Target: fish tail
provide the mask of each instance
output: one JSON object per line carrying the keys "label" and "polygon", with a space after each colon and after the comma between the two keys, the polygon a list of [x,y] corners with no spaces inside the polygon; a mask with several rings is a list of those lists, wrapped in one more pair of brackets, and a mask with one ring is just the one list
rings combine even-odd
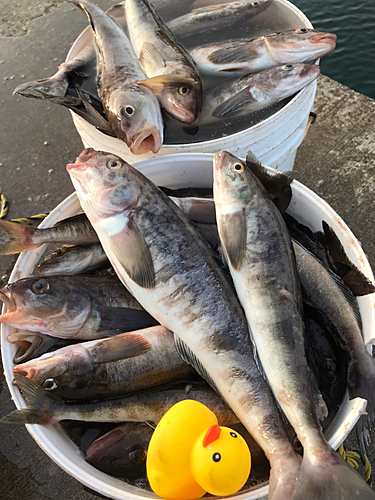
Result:
{"label": "fish tail", "polygon": [[27,404],[28,408],[17,410],[12,412],[1,419],[0,422],[7,424],[36,424],[49,425],[57,422],[53,415],[56,404],[63,402],[57,397],[48,393],[33,381],[22,375],[15,373],[14,376],[16,382]]}
{"label": "fish tail", "polygon": [[300,472],[292,498],[292,500],[321,500],[325,499],[334,500],[375,500],[375,493],[361,476],[337,453],[333,450],[329,450],[326,459],[322,462],[311,461],[309,457],[305,453],[301,466]]}
{"label": "fish tail", "polygon": [[30,226],[27,226],[16,223],[3,220],[0,220],[0,255],[8,255],[15,254],[32,249],[36,248],[46,241],[40,238],[38,229]]}
{"label": "fish tail", "polygon": [[356,427],[357,437],[361,454],[363,455],[367,453],[367,449],[370,443],[371,423],[375,421],[375,360],[371,354],[364,350],[365,354],[358,363],[354,363],[349,367],[348,380],[349,380],[348,387],[350,400],[359,397],[367,400],[366,414],[362,415],[359,419]]}
{"label": "fish tail", "polygon": [[69,84],[67,76],[63,70],[61,70],[51,77],[32,81],[21,84],[13,91],[13,94],[17,94],[25,97],[39,99],[52,99],[61,97],[61,98],[65,97]]}

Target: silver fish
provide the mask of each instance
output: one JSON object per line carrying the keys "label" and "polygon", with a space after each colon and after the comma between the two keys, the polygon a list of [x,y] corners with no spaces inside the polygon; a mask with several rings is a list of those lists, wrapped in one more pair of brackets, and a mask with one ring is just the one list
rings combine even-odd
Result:
{"label": "silver fish", "polygon": [[153,93],[144,86],[140,86],[137,82],[145,79],[145,75],[140,68],[129,40],[120,26],[107,15],[98,7],[84,0],[70,0],[86,13],[93,31],[97,57],[97,84],[98,92],[108,120],[115,135],[125,141],[133,154],[138,155],[150,152],[157,153],[160,149],[163,139],[163,123],[159,104]]}
{"label": "silver fish", "polygon": [[[276,398],[289,421],[292,425],[304,450],[300,473],[292,499],[297,500],[330,498],[336,500],[351,500],[355,498],[374,499],[375,494],[366,483],[327,443],[319,423],[319,416],[324,416],[323,411],[326,407],[320,395],[318,400],[311,382],[311,374],[306,362],[302,310],[302,300],[291,242],[284,222],[280,213],[262,185],[243,162],[228,152],[214,155],[214,193],[219,233],[226,259],[241,303],[244,308],[261,366]],[[248,154],[247,163],[257,160]]]}
{"label": "silver fish", "polygon": [[320,315],[325,318],[334,326],[341,343],[345,348],[349,360],[348,375],[348,388],[350,400],[359,397],[367,400],[367,415],[360,416],[359,425],[359,443],[362,453],[366,453],[370,438],[370,432],[371,424],[375,419],[375,360],[366,348],[355,312],[349,303],[356,300],[349,290],[340,279],[327,269],[311,254],[300,245],[294,241],[293,246],[296,257],[298,275],[300,280],[304,297],[318,310]]}
{"label": "silver fish", "polygon": [[34,331],[61,338],[71,338],[89,340],[106,337],[127,331],[135,330],[156,325],[156,321],[142,309],[140,305],[116,278],[80,276],[57,276],[55,277],[37,278],[33,277],[21,279],[7,285],[0,291],[0,299],[5,305],[5,312],[0,315],[0,322],[23,330]]}
{"label": "silver fish", "polygon": [[0,255],[8,255],[22,252],[37,248],[46,243],[60,243],[66,245],[74,245],[96,243],[98,242],[98,238],[85,214],[79,214],[79,215],[60,221],[52,227],[43,229],[4,220],[0,220]]}
{"label": "silver fish", "polygon": [[108,264],[108,259],[104,252],[100,243],[94,243],[90,245],[82,245],[60,249],[47,256],[38,266],[36,269],[37,274],[41,276],[70,275],[74,275],[93,270],[104,265]]}
{"label": "silver fish", "polygon": [[28,409],[16,410],[0,420],[4,423],[36,423],[44,425],[50,425],[66,419],[90,422],[150,422],[157,424],[164,415],[173,405],[182,400],[191,399],[198,401],[214,410],[220,425],[230,425],[238,422],[238,418],[218,395],[207,384],[190,384],[186,388],[186,384],[181,388],[175,387],[134,395],[130,395],[125,398],[99,401],[92,403],[65,404],[61,399],[49,393],[23,375],[15,374],[15,381],[27,403]]}
{"label": "silver fish", "polygon": [[13,372],[26,376],[46,390],[63,398],[80,400],[114,396],[137,392],[186,378],[195,374],[195,370],[182,360],[175,347],[173,333],[161,326],[156,326],[141,330],[117,335],[108,339],[75,344],[44,355],[39,358],[18,365],[13,368]]}
{"label": "silver fish", "polygon": [[188,52],[175,40],[173,33],[169,30],[155,10],[147,0],[126,0],[125,9],[129,35],[131,42],[142,69],[147,76],[147,80],[140,82],[154,92],[167,112],[182,122],[191,123],[195,121],[202,107],[203,95],[202,83],[194,63]]}
{"label": "silver fish", "polygon": [[320,73],[319,65],[297,64],[288,64],[257,73],[248,75],[232,82],[214,88],[208,91],[205,97],[205,103],[202,111],[200,123],[204,123],[208,122],[214,118],[234,117],[246,115],[259,110],[276,103],[287,97],[291,96],[316,79]]}
{"label": "silver fish", "polygon": [[[164,326],[174,331],[179,351],[219,392],[262,447],[271,463],[271,492],[276,500],[291,498],[300,462],[288,440],[275,403],[269,389],[255,363],[245,318],[233,291],[199,236],[176,205],[149,180],[131,166],[114,155],[89,149],[83,152],[75,163],[67,166],[83,207],[99,235],[102,244],[115,270],[138,301]],[[122,165],[113,170],[119,161]],[[132,187],[125,191],[124,186]]]}
{"label": "silver fish", "polygon": [[207,32],[224,29],[228,26],[231,26],[240,19],[243,20],[251,18],[261,13],[271,5],[272,0],[241,0],[237,1],[199,8],[193,10],[189,13],[175,19],[167,24],[177,38],[184,38]]}
{"label": "silver fish", "polygon": [[191,51],[191,55],[196,63],[200,71],[211,72],[229,72],[237,74],[246,74],[260,72],[279,65],[312,62],[332,51],[336,44],[336,34],[320,32],[313,29],[299,28],[270,34],[253,39],[244,39],[217,43],[195,48]]}

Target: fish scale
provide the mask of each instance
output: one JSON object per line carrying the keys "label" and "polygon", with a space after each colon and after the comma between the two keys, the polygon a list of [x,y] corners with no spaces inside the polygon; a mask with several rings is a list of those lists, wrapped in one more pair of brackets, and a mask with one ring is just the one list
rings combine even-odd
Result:
{"label": "fish scale", "polygon": [[[230,286],[197,233],[174,203],[138,171],[123,161],[120,169],[109,171],[107,166],[117,157],[108,153],[85,150],[75,163],[67,167],[77,191],[82,207],[93,224],[104,248],[116,271],[125,285],[149,313],[178,336],[191,352],[190,361],[194,364],[195,357],[226,401],[263,448],[271,463],[271,491],[276,499],[285,500],[291,498],[300,462],[287,438],[274,400],[268,387],[255,363],[247,325],[243,312]],[[135,271],[131,279],[128,272],[133,273],[133,267],[145,264],[149,257],[143,246],[148,249],[155,271],[155,283],[154,287],[141,286],[134,281],[138,275]],[[141,263],[126,251],[128,238],[137,237],[137,232],[129,233],[133,223],[140,231],[143,238],[138,240],[140,251],[145,256]],[[106,209],[110,217],[99,219],[92,209],[92,197],[102,202],[101,213]],[[118,195],[120,185],[132,186],[122,192],[122,197]],[[109,187],[110,183],[117,188],[112,197]],[[131,225],[125,226],[129,216],[133,221]],[[103,187],[106,194],[101,199]]]}

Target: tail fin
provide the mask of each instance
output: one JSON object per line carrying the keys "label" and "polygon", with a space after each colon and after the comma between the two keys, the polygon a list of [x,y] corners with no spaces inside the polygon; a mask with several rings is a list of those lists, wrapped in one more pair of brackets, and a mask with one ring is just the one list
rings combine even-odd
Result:
{"label": "tail fin", "polygon": [[11,424],[38,424],[49,425],[57,422],[58,420],[54,419],[52,413],[53,413],[52,409],[55,404],[62,403],[62,400],[56,396],[50,394],[34,382],[26,377],[15,373],[14,376],[16,383],[20,390],[29,408],[14,411],[2,418],[0,422],[2,423]]}
{"label": "tail fin", "polygon": [[310,460],[307,455],[304,456],[296,486],[291,500],[375,500],[375,492],[371,489],[363,478],[343,459],[335,452],[332,449],[326,461],[320,464],[313,464]]}
{"label": "tail fin", "polygon": [[15,254],[32,249],[36,248],[43,243],[36,243],[33,241],[33,237],[37,229],[33,227],[27,226],[12,222],[0,220],[0,255],[8,255]]}

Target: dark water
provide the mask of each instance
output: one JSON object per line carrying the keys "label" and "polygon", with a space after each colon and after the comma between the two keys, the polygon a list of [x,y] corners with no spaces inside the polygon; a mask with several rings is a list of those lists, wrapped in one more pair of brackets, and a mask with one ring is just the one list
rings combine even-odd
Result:
{"label": "dark water", "polygon": [[322,58],[320,65],[322,73],[357,91],[375,99],[375,4],[374,0],[361,0],[360,2],[344,0],[292,0],[294,4],[308,17],[316,29],[335,33],[338,37],[336,49],[330,54]]}

